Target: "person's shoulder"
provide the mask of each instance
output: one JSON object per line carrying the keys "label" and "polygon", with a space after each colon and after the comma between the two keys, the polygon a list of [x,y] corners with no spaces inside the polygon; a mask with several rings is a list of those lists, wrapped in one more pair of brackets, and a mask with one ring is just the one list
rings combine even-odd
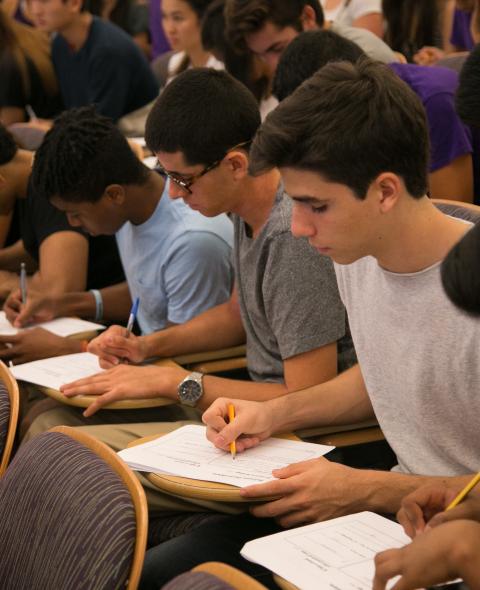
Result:
{"label": "person's shoulder", "polygon": [[398,58],[393,51],[385,42],[372,32],[366,29],[359,27],[355,27],[336,22],[331,25],[331,31],[345,38],[356,43],[371,57],[385,63],[393,63],[398,61]]}
{"label": "person's shoulder", "polygon": [[424,102],[433,97],[438,95],[447,94],[453,96],[458,86],[459,78],[458,73],[453,70],[447,68],[435,66],[424,66],[413,64],[391,64],[391,66],[396,73],[418,93]]}
{"label": "person's shoulder", "polygon": [[274,204],[270,212],[266,225],[268,229],[268,234],[270,238],[277,237],[283,234],[290,232],[292,209],[292,201],[285,191],[281,184],[278,190]]}
{"label": "person's shoulder", "polygon": [[115,24],[109,22],[94,16],[92,20],[89,37],[87,43],[91,52],[98,57],[102,56],[115,59],[122,59],[126,54],[133,53],[137,53],[137,47],[135,43],[128,34]]}

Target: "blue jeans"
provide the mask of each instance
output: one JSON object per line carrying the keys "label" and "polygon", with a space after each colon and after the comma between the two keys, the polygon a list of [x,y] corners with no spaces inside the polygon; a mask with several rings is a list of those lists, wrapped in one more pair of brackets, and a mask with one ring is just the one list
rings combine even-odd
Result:
{"label": "blue jeans", "polygon": [[236,516],[225,516],[222,520],[202,525],[190,532],[174,538],[148,550],[146,554],[140,585],[140,590],[158,590],[174,577],[202,563],[209,561],[219,561],[235,567],[252,576],[268,588],[278,590],[278,586],[274,582],[271,572],[262,567],[243,559],[240,555],[240,550],[247,541],[278,532],[282,530],[273,520],[255,518],[248,514]]}

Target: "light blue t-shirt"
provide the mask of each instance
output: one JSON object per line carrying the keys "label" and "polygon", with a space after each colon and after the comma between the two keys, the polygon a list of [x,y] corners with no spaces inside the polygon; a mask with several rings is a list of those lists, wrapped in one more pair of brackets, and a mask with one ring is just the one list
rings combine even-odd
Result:
{"label": "light blue t-shirt", "polygon": [[181,199],[171,200],[168,195],[168,180],[161,198],[153,214],[145,223],[137,225],[127,222],[116,234],[119,251],[132,298],[139,297],[140,303],[137,320],[144,335],[164,328],[168,322],[182,324],[207,309],[224,302],[229,298],[233,281],[233,273],[231,263],[231,250],[233,242],[233,225],[226,215],[208,218],[189,208]]}

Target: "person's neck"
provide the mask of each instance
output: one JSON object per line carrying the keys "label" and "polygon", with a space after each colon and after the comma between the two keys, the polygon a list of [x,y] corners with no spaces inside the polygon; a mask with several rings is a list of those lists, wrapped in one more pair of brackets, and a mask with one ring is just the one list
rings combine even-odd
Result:
{"label": "person's neck", "polygon": [[373,246],[373,254],[382,268],[389,271],[399,273],[412,273],[421,271],[443,260],[452,247],[460,240],[469,228],[464,222],[444,215],[426,196],[421,199],[406,197],[402,203],[397,204],[398,209],[384,229],[383,234],[377,237],[377,246]]}
{"label": "person's neck", "polygon": [[211,54],[207,51],[204,50],[202,46],[188,51],[188,56],[190,63],[192,67],[202,67],[206,66]]}
{"label": "person's neck", "polygon": [[21,149],[19,149],[15,157],[16,169],[16,175],[18,180],[17,187],[17,197],[24,199],[27,197],[28,187],[33,161],[33,152]]}
{"label": "person's neck", "polygon": [[280,180],[280,174],[276,169],[256,177],[248,176],[242,181],[242,185],[238,195],[238,205],[233,207],[231,212],[237,214],[247,225],[250,229],[252,237],[256,237],[264,226],[268,219],[274,203]]}
{"label": "person's neck", "polygon": [[93,18],[91,14],[87,12],[82,12],[75,16],[75,17],[70,24],[59,32],[66,41],[73,51],[77,52],[83,47],[88,37]]}
{"label": "person's neck", "polygon": [[135,225],[139,225],[145,223],[153,214],[162,196],[165,185],[165,181],[157,172],[150,171],[146,182],[141,185],[132,185],[127,188],[127,215],[128,221]]}

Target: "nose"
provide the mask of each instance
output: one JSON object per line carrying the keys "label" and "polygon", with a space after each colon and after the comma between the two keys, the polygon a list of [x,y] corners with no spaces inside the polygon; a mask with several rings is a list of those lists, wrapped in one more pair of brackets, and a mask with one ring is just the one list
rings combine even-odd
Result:
{"label": "nose", "polygon": [[173,20],[166,17],[162,19],[162,24],[164,31],[167,36],[172,36],[175,32],[176,28],[175,24]]}
{"label": "nose", "polygon": [[292,210],[291,227],[292,235],[297,238],[303,237],[310,238],[315,234],[315,227],[310,221],[307,210],[307,206],[303,204],[295,203]]}

